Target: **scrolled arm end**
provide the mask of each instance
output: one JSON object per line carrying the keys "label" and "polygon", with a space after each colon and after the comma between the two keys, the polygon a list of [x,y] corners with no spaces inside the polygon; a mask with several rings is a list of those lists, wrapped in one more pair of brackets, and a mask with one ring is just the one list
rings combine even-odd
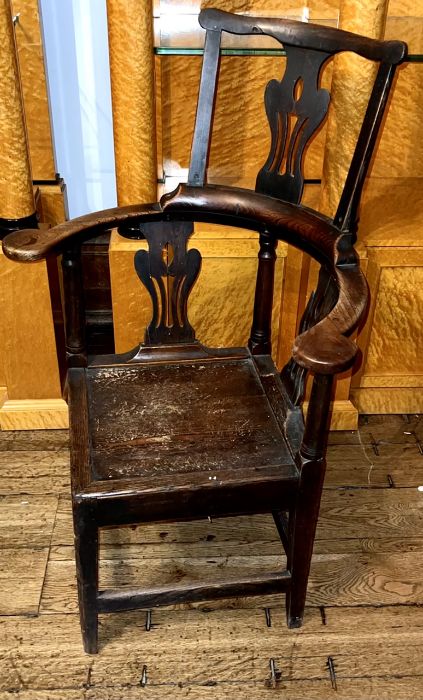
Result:
{"label": "scrolled arm end", "polygon": [[43,259],[52,254],[59,254],[68,246],[79,245],[93,237],[116,226],[127,223],[136,223],[142,220],[154,220],[162,216],[162,209],[158,203],[151,204],[140,204],[114,208],[86,215],[60,224],[50,229],[29,229],[19,230],[9,234],[3,239],[3,253],[10,259],[21,262],[33,262]]}
{"label": "scrolled arm end", "polygon": [[353,364],[358,351],[357,345],[348,337],[358,326],[366,314],[369,296],[367,283],[363,274],[358,266],[343,268],[335,265],[333,269],[339,291],[339,296],[335,305],[328,315],[299,335],[294,342],[293,353],[293,359],[301,366],[319,374],[337,374],[350,368]]}
{"label": "scrolled arm end", "polygon": [[43,255],[34,255],[33,250],[37,248],[40,237],[40,235],[45,232],[38,229],[22,229],[9,234],[3,239],[2,246],[3,251],[6,257],[12,260],[22,262],[28,262],[41,259]]}
{"label": "scrolled arm end", "polygon": [[296,338],[293,348],[293,359],[301,366],[319,374],[336,374],[345,371],[352,366],[358,350],[357,345],[349,338],[339,333],[330,319],[326,318],[320,323],[306,331]]}

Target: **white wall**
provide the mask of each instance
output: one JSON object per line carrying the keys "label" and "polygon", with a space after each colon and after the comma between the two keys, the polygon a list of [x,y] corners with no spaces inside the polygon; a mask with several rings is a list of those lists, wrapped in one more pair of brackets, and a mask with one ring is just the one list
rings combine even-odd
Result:
{"label": "white wall", "polygon": [[67,186],[70,218],[94,211],[116,205],[111,101],[107,31],[106,0],[40,0],[49,91],[57,172],[64,178]]}

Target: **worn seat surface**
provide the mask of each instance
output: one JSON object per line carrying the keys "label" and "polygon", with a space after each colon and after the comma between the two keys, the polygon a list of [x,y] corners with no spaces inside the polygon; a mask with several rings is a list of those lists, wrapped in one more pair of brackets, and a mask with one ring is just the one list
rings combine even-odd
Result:
{"label": "worn seat surface", "polygon": [[273,412],[253,359],[248,357],[241,359],[96,367],[86,369],[89,431],[91,438],[91,460],[92,480],[127,479],[144,476],[146,483],[160,484],[161,477],[176,479],[183,474],[202,474],[201,480],[221,480],[226,472],[231,471],[233,480],[238,470],[240,478],[245,479],[246,470],[250,470],[258,476],[276,475],[294,478],[297,472],[283,433],[283,429]]}

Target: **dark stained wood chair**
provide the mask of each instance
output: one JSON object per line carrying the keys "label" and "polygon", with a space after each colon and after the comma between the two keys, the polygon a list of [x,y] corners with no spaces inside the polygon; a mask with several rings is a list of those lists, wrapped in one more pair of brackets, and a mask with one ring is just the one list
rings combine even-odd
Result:
{"label": "dark stained wood chair", "polygon": [[[48,230],[22,230],[9,235],[3,242],[5,255],[17,261],[35,261],[52,254],[62,254],[68,362],[68,389],[70,420],[72,491],[80,613],[85,651],[96,654],[98,613],[221,597],[286,592],[287,625],[293,629],[302,623],[311,557],[325,470],[326,438],[334,376],[352,366],[358,348],[349,337],[366,311],[367,289],[354,248],[361,191],[396,68],[405,56],[406,45],[397,41],[380,42],[327,27],[282,20],[238,16],[212,9],[201,12],[199,22],[207,31],[196,122],[188,181],[155,204],[117,208],[85,216]],[[146,522],[271,512],[287,555],[287,570],[216,582],[188,583],[145,590],[98,590],[98,528]],[[237,34],[266,34],[280,41],[286,51],[287,65],[282,81],[271,80],[266,88],[265,105],[271,131],[270,155],[258,174],[255,191],[204,184],[218,72],[221,31]],[[252,229],[259,234],[258,267],[252,328],[247,348],[207,349],[197,341],[187,315],[188,296],[201,267],[200,251],[186,248],[196,220]],[[136,253],[135,270],[151,296],[153,315],[142,345],[124,355],[86,357],[81,276],[81,243],[116,225],[126,238],[147,239],[149,250]],[[339,51],[352,51],[380,65],[337,213],[333,220],[300,205],[304,181],[302,164],[306,145],[327,115],[329,92],[319,87],[319,76],[326,63]],[[271,312],[277,240],[284,240],[309,254],[321,264],[318,286],[308,303],[289,363],[279,373],[271,360]],[[304,425],[301,407],[308,373],[314,374],[308,412]],[[296,117],[296,127],[289,133],[289,115]]]}

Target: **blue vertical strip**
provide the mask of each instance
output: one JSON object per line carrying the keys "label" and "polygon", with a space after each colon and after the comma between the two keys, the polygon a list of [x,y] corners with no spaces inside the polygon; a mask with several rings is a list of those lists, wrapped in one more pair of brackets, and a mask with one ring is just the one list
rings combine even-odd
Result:
{"label": "blue vertical strip", "polygon": [[110,79],[107,32],[106,3],[102,0],[62,0],[40,0],[46,64],[56,163],[56,168],[67,184],[69,209],[69,214],[72,218],[93,211],[116,205],[116,195]]}

